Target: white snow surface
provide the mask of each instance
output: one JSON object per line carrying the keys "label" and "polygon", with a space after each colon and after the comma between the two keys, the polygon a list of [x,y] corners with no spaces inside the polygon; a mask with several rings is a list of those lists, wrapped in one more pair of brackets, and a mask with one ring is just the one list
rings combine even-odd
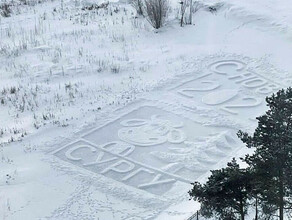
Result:
{"label": "white snow surface", "polygon": [[[212,169],[223,167],[233,157],[237,158],[249,152],[235,135],[239,129],[252,132],[256,125],[255,117],[263,114],[266,109],[265,97],[281,88],[289,87],[292,81],[291,42],[292,6],[288,0],[275,1],[269,0],[222,1],[214,0],[203,1],[204,7],[194,15],[194,25],[179,27],[176,16],[178,5],[174,0],[170,18],[166,25],[156,33],[142,17],[137,18],[132,7],[123,1],[110,2],[107,10],[87,11],[81,8],[99,1],[65,1],[45,1],[37,5],[15,6],[12,16],[7,18],[0,17],[0,188],[0,219],[19,220],[27,219],[118,220],[155,219],[166,220],[187,219],[199,208],[199,204],[189,200],[188,191],[191,187],[190,183],[196,181],[204,182]],[[206,6],[223,3],[216,13],[210,13]]]}

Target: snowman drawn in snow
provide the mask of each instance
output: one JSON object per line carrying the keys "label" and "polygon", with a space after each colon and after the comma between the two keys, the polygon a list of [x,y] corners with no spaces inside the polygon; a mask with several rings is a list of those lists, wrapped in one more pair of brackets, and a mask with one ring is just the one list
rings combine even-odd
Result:
{"label": "snowman drawn in snow", "polygon": [[166,142],[177,144],[181,143],[185,141],[186,137],[183,131],[179,128],[183,127],[183,123],[176,124],[168,120],[159,118],[159,115],[153,115],[150,120],[144,119],[134,119],[124,120],[119,123],[124,127],[118,130],[118,134],[119,138],[123,141],[133,145],[145,147],[157,145],[162,144]]}

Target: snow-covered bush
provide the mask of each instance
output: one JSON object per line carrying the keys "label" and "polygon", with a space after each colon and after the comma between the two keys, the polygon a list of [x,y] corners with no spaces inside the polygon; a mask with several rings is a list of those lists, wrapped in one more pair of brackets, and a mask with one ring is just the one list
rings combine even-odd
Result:
{"label": "snow-covered bush", "polygon": [[170,6],[168,0],[144,0],[145,8],[145,14],[146,18],[151,25],[156,29],[157,29],[161,28],[164,24],[167,17]]}

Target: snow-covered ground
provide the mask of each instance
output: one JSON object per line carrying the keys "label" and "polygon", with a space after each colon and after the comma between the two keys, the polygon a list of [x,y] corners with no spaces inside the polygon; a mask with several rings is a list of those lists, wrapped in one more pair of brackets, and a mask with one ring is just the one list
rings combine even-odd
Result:
{"label": "snow-covered ground", "polygon": [[[190,201],[187,193],[193,181],[204,181],[210,170],[223,166],[232,158],[245,154],[246,150],[235,134],[240,129],[252,132],[256,124],[255,117],[263,113],[265,109],[264,97],[292,83],[291,6],[287,0],[282,0],[276,4],[271,1],[220,1],[224,5],[214,14],[203,8],[194,15],[194,25],[179,27],[178,20],[171,16],[166,26],[156,33],[143,18],[135,18],[135,12],[127,3],[111,2],[107,10],[89,11],[81,8],[89,2],[81,1],[49,1],[33,6],[17,6],[12,17],[0,19],[0,139],[1,143],[0,180],[0,219],[98,219],[102,220],[121,219],[186,219],[197,210],[198,204]],[[174,1],[172,15],[176,15],[178,4]],[[213,5],[219,1],[204,1],[205,5]]]}

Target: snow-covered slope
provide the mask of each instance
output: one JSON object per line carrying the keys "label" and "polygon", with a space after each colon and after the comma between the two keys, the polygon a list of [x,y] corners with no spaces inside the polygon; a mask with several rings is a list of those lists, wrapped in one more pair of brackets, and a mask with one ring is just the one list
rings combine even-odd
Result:
{"label": "snow-covered slope", "polygon": [[265,26],[261,28],[269,27],[276,29],[284,34],[288,34],[291,38],[291,32],[292,14],[291,16],[292,6],[290,0],[282,0],[276,2],[272,0],[261,0],[257,1],[249,0],[244,1],[238,0],[227,1],[223,0],[208,0],[203,2],[208,5],[223,4],[228,10],[227,14],[231,14],[238,17],[244,18],[250,22],[257,23],[262,26]]}

